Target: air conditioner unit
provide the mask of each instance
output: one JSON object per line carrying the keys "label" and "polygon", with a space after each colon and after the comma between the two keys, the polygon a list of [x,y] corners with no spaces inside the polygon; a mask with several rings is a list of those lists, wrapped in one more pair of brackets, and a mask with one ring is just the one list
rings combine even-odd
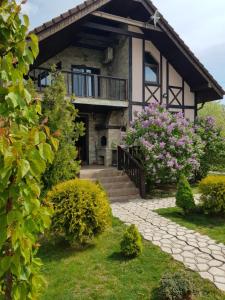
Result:
{"label": "air conditioner unit", "polygon": [[114,53],[113,49],[112,47],[108,47],[105,51],[104,55],[105,57],[103,64],[104,62],[104,64],[108,64],[112,62],[113,61]]}

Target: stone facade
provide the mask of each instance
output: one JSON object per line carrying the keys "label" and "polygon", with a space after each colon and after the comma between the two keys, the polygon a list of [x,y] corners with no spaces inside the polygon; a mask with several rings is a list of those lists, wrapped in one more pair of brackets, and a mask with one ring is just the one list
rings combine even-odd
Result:
{"label": "stone facade", "polygon": [[[88,122],[86,135],[88,133],[89,159],[89,164],[91,165],[96,164],[100,165],[111,166],[113,158],[112,156],[113,151],[121,141],[121,128],[126,127],[127,125],[127,110],[122,109],[118,110],[115,110],[108,113],[89,113],[81,112],[81,115],[85,115],[88,116]],[[106,145],[102,145],[102,139],[106,139]]]}

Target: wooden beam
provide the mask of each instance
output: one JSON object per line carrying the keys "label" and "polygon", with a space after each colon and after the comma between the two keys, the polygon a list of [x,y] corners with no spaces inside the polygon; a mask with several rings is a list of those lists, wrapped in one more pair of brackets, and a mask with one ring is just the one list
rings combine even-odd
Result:
{"label": "wooden beam", "polygon": [[143,22],[131,19],[122,17],[120,16],[114,15],[100,11],[96,11],[91,14],[94,16],[99,17],[101,18],[110,20],[134,26],[150,30],[154,31],[158,31],[161,32],[161,29],[152,25],[148,23]]}
{"label": "wooden beam", "polygon": [[83,25],[83,27],[84,27],[97,30],[104,31],[112,33],[115,33],[121,35],[133,37],[143,39],[143,34],[138,33],[134,32],[131,32],[121,28],[112,26],[105,25],[97,23],[92,22],[88,22]]}
{"label": "wooden beam", "polygon": [[113,39],[110,37],[100,35],[96,34],[82,32],[81,31],[78,35],[79,38],[95,41],[99,41],[109,43],[113,42]]}
{"label": "wooden beam", "polygon": [[210,83],[206,83],[206,84],[199,85],[194,87],[191,87],[191,92],[198,92],[208,89],[212,88],[212,85]]}

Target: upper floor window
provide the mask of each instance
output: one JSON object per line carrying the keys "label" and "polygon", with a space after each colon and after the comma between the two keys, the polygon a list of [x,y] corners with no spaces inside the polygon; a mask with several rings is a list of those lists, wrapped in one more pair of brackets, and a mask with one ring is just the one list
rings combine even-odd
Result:
{"label": "upper floor window", "polygon": [[152,56],[149,52],[145,52],[145,83],[154,84],[159,84],[159,65],[158,63]]}

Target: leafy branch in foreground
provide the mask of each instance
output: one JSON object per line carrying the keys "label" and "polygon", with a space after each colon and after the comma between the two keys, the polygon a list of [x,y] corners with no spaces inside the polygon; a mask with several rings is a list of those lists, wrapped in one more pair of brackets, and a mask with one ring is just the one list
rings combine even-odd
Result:
{"label": "leafy branch in foreground", "polygon": [[0,12],[0,127],[0,244],[0,299],[37,299],[43,280],[39,271],[42,262],[35,257],[38,247],[37,238],[50,224],[51,209],[46,204],[39,200],[40,192],[40,179],[46,168],[46,164],[53,162],[54,152],[58,146],[58,140],[50,135],[50,131],[44,122],[40,125],[41,106],[40,101],[33,98],[26,88],[24,77],[28,73],[30,65],[38,55],[38,38],[33,34],[28,35],[29,20],[27,16],[20,16],[21,6],[14,0],[1,1]]}

